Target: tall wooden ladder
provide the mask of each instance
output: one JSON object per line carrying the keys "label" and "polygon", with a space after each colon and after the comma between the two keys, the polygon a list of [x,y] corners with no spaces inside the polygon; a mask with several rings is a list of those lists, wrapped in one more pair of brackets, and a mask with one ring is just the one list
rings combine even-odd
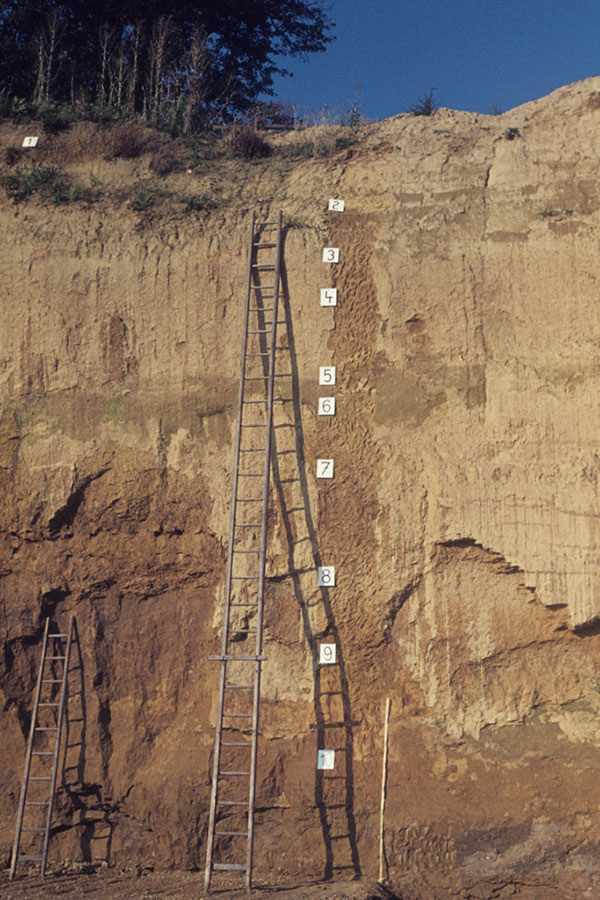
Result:
{"label": "tall wooden ladder", "polygon": [[258,223],[253,215],[250,230],[247,283],[234,456],[232,497],[222,633],[221,655],[211,658],[221,661],[205,876],[205,892],[209,890],[214,872],[232,872],[244,876],[247,891],[251,891],[253,855],[261,667],[264,596],[273,418],[274,384],[287,373],[277,373],[277,333],[282,247],[282,213],[276,222]]}
{"label": "tall wooden ladder", "polygon": [[[75,618],[71,617],[67,633],[50,632],[50,618],[46,619],[43,638],[41,659],[35,691],[33,708],[11,860],[10,879],[14,878],[19,862],[40,862],[40,877],[45,877],[53,807],[56,791],[62,731],[68,697],[68,678],[72,646],[76,635]],[[26,851],[20,854],[20,848],[26,832],[28,838]]]}

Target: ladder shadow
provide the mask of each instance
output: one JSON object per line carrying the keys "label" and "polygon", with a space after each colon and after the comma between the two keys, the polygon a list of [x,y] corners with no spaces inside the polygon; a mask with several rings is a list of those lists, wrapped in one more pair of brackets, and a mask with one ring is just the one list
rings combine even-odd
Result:
{"label": "ladder shadow", "polygon": [[[289,285],[285,264],[282,258],[281,273],[281,297],[287,335],[291,376],[290,404],[285,404],[291,415],[294,445],[293,452],[297,469],[297,483],[301,499],[300,505],[287,503],[285,489],[288,479],[281,475],[280,456],[291,454],[289,450],[278,452],[277,429],[273,431],[272,469],[274,486],[278,497],[288,548],[288,565],[294,592],[301,614],[304,632],[311,657],[314,688],[314,710],[318,749],[331,749],[332,735],[341,734],[341,746],[334,748],[342,755],[344,774],[332,776],[340,783],[342,799],[340,803],[331,804],[327,799],[328,773],[317,770],[315,781],[315,803],[318,810],[325,851],[324,879],[331,879],[335,871],[351,869],[355,878],[361,877],[354,808],[354,725],[343,648],[328,588],[319,586],[316,601],[306,596],[301,580],[307,569],[297,567],[294,557],[294,547],[301,543],[309,544],[315,579],[317,569],[322,564],[314,519],[312,514],[303,448],[304,442],[299,390],[299,376],[289,298]],[[331,676],[324,676],[319,660],[319,640],[325,638],[336,646],[339,691],[325,691]],[[325,698],[333,693],[341,697],[342,721],[328,722],[328,705]],[[351,863],[344,866],[335,864],[334,842],[338,848],[341,841],[347,842]],[[344,822],[343,833],[332,833],[331,813],[341,808]],[[315,606],[319,606],[324,618],[324,627],[316,627],[313,621]],[[283,249],[287,233],[283,231]]]}
{"label": "ladder shadow", "polygon": [[[73,658],[69,671],[68,690],[64,727],[64,745],[62,757],[61,786],[69,802],[73,816],[73,826],[77,829],[79,843],[83,861],[87,863],[103,863],[110,864],[113,824],[110,818],[110,810],[102,800],[102,790],[100,785],[87,783],[85,777],[87,737],[87,714],[85,688],[85,667],[76,620],[74,620]],[[66,829],[59,827],[57,831]]]}

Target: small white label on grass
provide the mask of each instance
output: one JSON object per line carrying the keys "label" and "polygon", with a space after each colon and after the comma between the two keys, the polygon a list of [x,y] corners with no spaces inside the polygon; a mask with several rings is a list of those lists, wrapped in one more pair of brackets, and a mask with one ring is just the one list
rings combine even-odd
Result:
{"label": "small white label on grass", "polygon": [[337,288],[327,288],[325,289],[321,289],[320,296],[320,300],[321,306],[337,306]]}
{"label": "small white label on grass", "polygon": [[319,368],[319,385],[335,385],[336,381],[336,367],[332,366],[325,366]]}
{"label": "small white label on grass", "polygon": [[335,566],[325,566],[323,567],[318,567],[318,586],[330,587],[335,586]]}
{"label": "small white label on grass", "polygon": [[317,766],[318,770],[333,770],[335,763],[335,750],[318,750],[318,757]]}
{"label": "small white label on grass", "polygon": [[330,416],[335,415],[335,397],[320,397],[318,401],[318,415],[323,416]]}
{"label": "small white label on grass", "polygon": [[38,140],[38,136],[26,136],[23,141],[22,147],[29,148],[33,148],[37,146]]}
{"label": "small white label on grass", "polygon": [[339,248],[323,248],[323,262],[330,263],[335,263],[339,262]]}
{"label": "small white label on grass", "polygon": [[330,199],[329,202],[329,207],[328,207],[330,211],[337,211],[342,212],[344,211],[345,203],[343,200],[337,199]]}
{"label": "small white label on grass", "polygon": [[321,665],[336,664],[336,644],[320,644],[320,654],[319,661]]}

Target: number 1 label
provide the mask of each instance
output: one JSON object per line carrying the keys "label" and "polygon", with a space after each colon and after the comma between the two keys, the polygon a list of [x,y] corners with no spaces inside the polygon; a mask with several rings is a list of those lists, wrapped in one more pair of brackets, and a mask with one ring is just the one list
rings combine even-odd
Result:
{"label": "number 1 label", "polygon": [[339,262],[339,248],[324,248],[322,258],[324,263],[335,263]]}
{"label": "number 1 label", "polygon": [[319,397],[318,406],[318,415],[323,416],[330,416],[335,415],[335,397]]}
{"label": "number 1 label", "polygon": [[345,207],[345,201],[338,199],[330,199],[328,209],[331,211],[336,211],[343,212]]}
{"label": "number 1 label", "polygon": [[36,148],[38,141],[38,136],[27,136],[23,139],[22,146],[25,148]]}
{"label": "number 1 label", "polygon": [[334,466],[334,459],[317,459],[317,478],[333,478]]}
{"label": "number 1 label", "polygon": [[319,367],[319,385],[335,385],[336,381],[336,367],[331,366],[327,367]]}
{"label": "number 1 label", "polygon": [[330,587],[335,586],[335,567],[331,566],[325,566],[323,567],[318,567],[318,586]]}
{"label": "number 1 label", "polygon": [[320,298],[321,306],[337,306],[337,288],[327,288],[325,289],[321,289]]}

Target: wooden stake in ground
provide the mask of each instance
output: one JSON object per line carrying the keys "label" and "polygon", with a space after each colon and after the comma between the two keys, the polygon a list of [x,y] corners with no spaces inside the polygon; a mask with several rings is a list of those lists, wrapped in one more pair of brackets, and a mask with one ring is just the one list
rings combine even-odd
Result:
{"label": "wooden stake in ground", "polygon": [[379,859],[379,876],[378,880],[381,884],[383,880],[384,852],[384,820],[386,793],[387,771],[388,747],[388,728],[391,703],[389,696],[386,701],[384,729],[384,742],[381,789],[380,820],[380,836]]}

